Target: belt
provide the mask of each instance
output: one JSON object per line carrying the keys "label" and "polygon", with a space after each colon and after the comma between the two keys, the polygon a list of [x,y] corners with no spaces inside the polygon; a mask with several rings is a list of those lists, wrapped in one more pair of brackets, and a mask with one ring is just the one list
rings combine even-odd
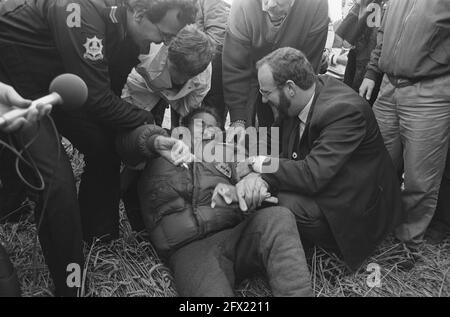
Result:
{"label": "belt", "polygon": [[411,79],[407,78],[403,78],[390,75],[387,75],[389,80],[391,84],[397,88],[402,88],[414,85],[415,84],[424,79],[422,78]]}

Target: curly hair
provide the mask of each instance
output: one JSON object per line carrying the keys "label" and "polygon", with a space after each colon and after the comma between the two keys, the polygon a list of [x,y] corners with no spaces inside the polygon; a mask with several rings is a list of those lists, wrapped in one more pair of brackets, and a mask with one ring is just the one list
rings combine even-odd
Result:
{"label": "curly hair", "polygon": [[190,77],[196,76],[204,71],[212,61],[215,51],[215,45],[204,32],[203,32],[195,25],[191,24],[184,27],[170,43],[168,51],[168,58],[179,72]]}
{"label": "curly hair", "polygon": [[286,47],[278,49],[261,59],[256,65],[257,69],[266,64],[269,66],[272,72],[273,78],[277,86],[283,86],[288,80],[292,80],[297,86],[304,90],[306,90],[312,87],[315,81],[316,76],[312,66],[304,54],[299,50],[289,47]]}
{"label": "curly hair", "polygon": [[197,0],[124,0],[127,7],[131,10],[136,10],[140,9],[145,11],[145,14],[149,20],[153,23],[157,23],[161,21],[169,10],[174,9],[181,9],[177,17],[180,23],[185,24],[191,24],[195,22],[196,17],[198,8],[197,5]]}

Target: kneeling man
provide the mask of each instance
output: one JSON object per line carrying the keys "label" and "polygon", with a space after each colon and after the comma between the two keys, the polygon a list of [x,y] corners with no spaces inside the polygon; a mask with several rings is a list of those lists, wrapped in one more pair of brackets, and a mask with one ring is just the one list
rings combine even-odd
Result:
{"label": "kneeling man", "polygon": [[[268,158],[254,160],[253,169],[260,174],[272,193],[277,190],[281,205],[290,209],[295,215],[302,240],[335,251],[341,255],[350,268],[357,269],[374,250],[378,243],[402,221],[402,211],[400,203],[400,188],[393,165],[386,149],[375,118],[369,105],[350,88],[328,76],[316,76],[312,67],[302,52],[292,48],[280,48],[264,58],[257,63],[260,90],[264,102],[270,102],[279,111],[282,118],[282,152],[278,170],[274,173],[264,173],[264,163]],[[248,178],[241,181],[246,189],[240,193],[240,198],[250,204],[258,200],[253,197],[258,191],[251,189],[254,179]]]}

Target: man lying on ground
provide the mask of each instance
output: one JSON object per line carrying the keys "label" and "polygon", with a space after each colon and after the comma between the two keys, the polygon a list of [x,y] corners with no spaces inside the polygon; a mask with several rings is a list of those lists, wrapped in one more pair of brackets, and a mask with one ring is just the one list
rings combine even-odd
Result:
{"label": "man lying on ground", "polygon": [[[266,273],[272,291],[275,296],[312,296],[310,277],[302,246],[293,215],[288,209],[280,207],[267,207],[245,216],[240,208],[246,210],[247,206],[237,205],[237,193],[245,190],[234,186],[243,172],[233,164],[218,162],[208,163],[195,161],[184,167],[176,167],[165,159],[152,154],[155,135],[144,126],[119,141],[119,150],[125,160],[133,165],[140,161],[148,161],[139,183],[139,194],[144,221],[152,243],[160,255],[164,257],[173,271],[178,292],[182,296],[234,296],[234,288],[235,284],[258,273]],[[211,141],[203,129],[221,126],[218,117],[212,110],[201,109],[192,113],[185,121],[192,136],[196,125],[203,126],[202,134],[207,140],[196,138],[191,139],[206,145]],[[193,142],[192,146],[193,150],[200,143]],[[263,184],[253,184],[261,189]],[[263,199],[256,204],[260,205]]]}

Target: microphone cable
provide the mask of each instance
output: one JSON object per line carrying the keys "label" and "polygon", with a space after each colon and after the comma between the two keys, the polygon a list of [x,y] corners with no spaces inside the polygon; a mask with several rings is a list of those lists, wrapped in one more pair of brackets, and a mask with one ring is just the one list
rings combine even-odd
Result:
{"label": "microphone cable", "polygon": [[[29,151],[29,149],[36,141],[39,136],[41,127],[41,122],[37,121],[38,126],[36,135],[27,143],[22,146],[22,150],[18,151],[15,147],[10,144],[14,144],[13,136],[11,134],[8,136],[10,145],[7,143],[0,139],[0,145],[2,146],[11,152],[16,156],[15,167],[16,172],[21,181],[29,188],[35,191],[43,193],[42,200],[42,205],[39,219],[35,219],[36,223],[37,233],[34,239],[32,263],[33,267],[33,278],[34,284],[37,284],[37,249],[38,237],[45,215],[51,190],[54,180],[56,168],[53,169],[49,178],[49,182],[46,191],[45,188],[45,182],[41,172]],[[56,139],[57,149],[57,159],[56,164],[59,164],[61,157],[61,138],[54,121],[50,115],[46,115],[46,117],[50,122],[53,133]],[[31,181],[27,180],[21,170],[20,165],[21,162],[27,166],[38,179],[39,183],[36,187]],[[0,220],[4,220],[21,209],[20,208],[8,214]],[[18,143],[24,144],[22,137],[21,135]],[[25,154],[27,158],[23,156]]]}

